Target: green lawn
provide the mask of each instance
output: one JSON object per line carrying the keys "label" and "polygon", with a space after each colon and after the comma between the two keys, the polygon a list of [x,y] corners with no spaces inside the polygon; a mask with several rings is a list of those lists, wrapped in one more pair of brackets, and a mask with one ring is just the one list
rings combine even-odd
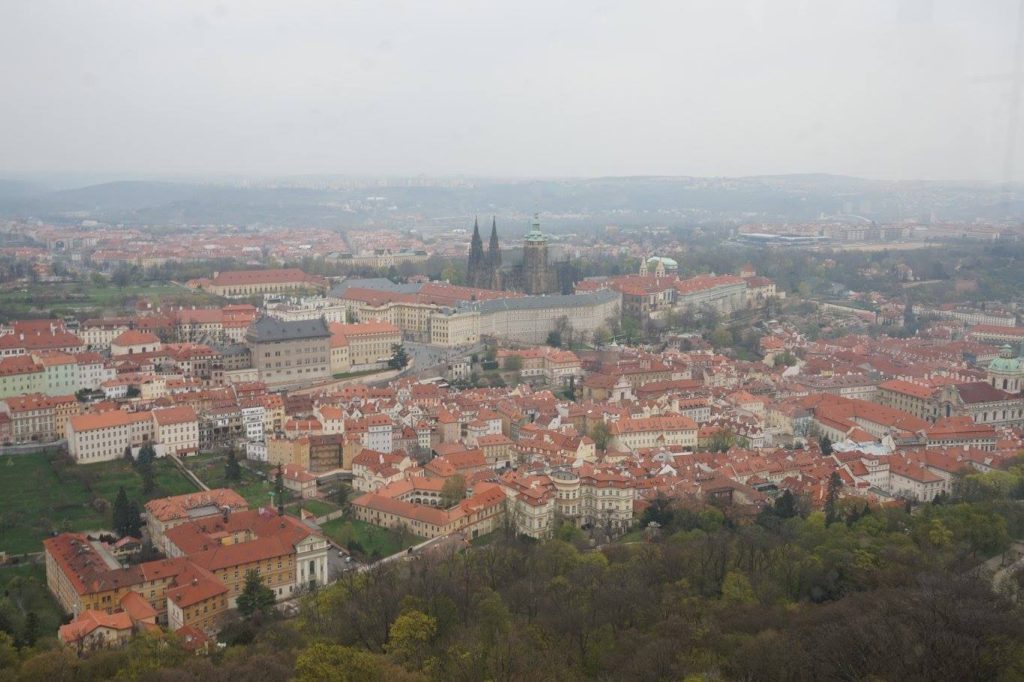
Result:
{"label": "green lawn", "polygon": [[[191,457],[187,457],[183,461],[187,468],[194,473],[202,481],[211,488],[231,488],[245,498],[251,508],[256,508],[263,505],[271,505],[272,501],[273,482],[273,475],[269,482],[245,466],[241,466],[241,478],[237,481],[228,481],[226,477],[226,455],[215,453],[208,453]],[[291,499],[293,495],[292,491],[285,490],[286,501]]]}
{"label": "green lawn", "polygon": [[343,517],[322,524],[321,528],[326,535],[342,547],[347,547],[350,541],[358,542],[363,548],[362,554],[367,557],[387,557],[425,540],[408,532],[401,538],[398,533],[364,522]]}
{"label": "green lawn", "polygon": [[56,450],[43,453],[0,457],[0,549],[13,554],[40,551],[42,539],[54,531],[77,531],[110,529],[113,502],[120,486],[124,487],[129,499],[138,502],[140,506],[150,499],[196,491],[195,487],[179,472],[169,460],[159,459],[154,462],[156,488],[149,495],[142,493],[142,479],[129,462],[122,460],[84,465],[77,465]]}
{"label": "green lawn", "polygon": [[338,510],[338,506],[331,503],[316,499],[310,499],[308,500],[303,500],[300,505],[298,502],[290,504],[287,509],[288,513],[297,516],[299,507],[314,514],[317,518]]}
{"label": "green lawn", "polygon": [[23,631],[25,620],[29,612],[34,612],[39,620],[38,631],[42,639],[55,636],[57,629],[64,621],[64,615],[59,605],[47,588],[46,581],[45,568],[43,564],[24,563],[16,565],[0,566],[0,609],[12,625],[17,634]]}
{"label": "green lawn", "polygon": [[167,282],[142,282],[132,283],[120,288],[108,282],[97,285],[90,282],[26,284],[24,287],[4,292],[0,306],[0,319],[11,319],[19,317],[46,316],[52,313],[61,316],[77,313],[109,310],[115,312],[123,310],[125,305],[138,298],[146,298],[156,302],[189,305],[207,305],[216,303],[221,300],[206,293],[189,290]]}

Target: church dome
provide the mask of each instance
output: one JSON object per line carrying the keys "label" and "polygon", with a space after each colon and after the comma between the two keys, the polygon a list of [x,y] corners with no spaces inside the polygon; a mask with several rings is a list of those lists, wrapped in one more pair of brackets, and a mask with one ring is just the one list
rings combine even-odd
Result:
{"label": "church dome", "polygon": [[996,358],[989,364],[988,369],[991,372],[1006,373],[1015,373],[1021,371],[1021,359],[1013,356],[1013,351],[1011,346],[1007,344],[1000,349],[1000,356]]}

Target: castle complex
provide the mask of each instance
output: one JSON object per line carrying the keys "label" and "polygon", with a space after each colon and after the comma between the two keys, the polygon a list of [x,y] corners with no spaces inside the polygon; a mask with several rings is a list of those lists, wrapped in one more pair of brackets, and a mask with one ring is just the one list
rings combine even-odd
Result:
{"label": "castle complex", "polygon": [[495,290],[516,290],[532,295],[558,293],[560,289],[557,273],[548,256],[548,238],[540,230],[539,220],[535,214],[531,229],[524,241],[522,264],[503,269],[501,251],[497,234],[496,221],[492,219],[492,228],[487,251],[484,251],[477,220],[474,225],[467,266],[467,284],[472,287]]}

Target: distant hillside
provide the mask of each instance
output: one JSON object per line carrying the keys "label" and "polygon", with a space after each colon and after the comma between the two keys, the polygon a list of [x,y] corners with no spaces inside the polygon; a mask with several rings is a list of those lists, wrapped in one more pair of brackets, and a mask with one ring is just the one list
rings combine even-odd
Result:
{"label": "distant hillside", "polygon": [[37,184],[22,181],[8,180],[0,179],[0,204],[25,200],[46,193],[46,188]]}
{"label": "distant hillside", "polygon": [[464,216],[491,213],[519,218],[535,211],[544,211],[547,229],[571,229],[608,224],[655,224],[664,225],[802,221],[825,215],[854,214],[881,221],[911,218],[961,220],[1024,217],[1024,204],[1019,200],[1006,204],[995,186],[976,184],[947,184],[916,182],[888,182],[821,174],[729,178],[643,177],[505,181],[480,180],[458,184],[412,184],[323,187],[250,187],[238,185],[132,181],[106,183],[50,193],[21,183],[0,183],[0,215],[69,222],[88,218],[117,223],[164,225],[224,223],[340,227],[374,224],[405,226],[459,220]]}

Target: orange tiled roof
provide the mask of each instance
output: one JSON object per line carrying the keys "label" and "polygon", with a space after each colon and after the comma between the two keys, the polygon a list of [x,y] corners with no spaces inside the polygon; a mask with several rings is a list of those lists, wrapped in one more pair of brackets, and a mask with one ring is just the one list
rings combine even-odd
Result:
{"label": "orange tiled roof", "polygon": [[248,504],[239,494],[230,489],[223,488],[152,500],[145,505],[146,512],[165,522],[180,519],[187,518],[190,510],[200,507],[211,506],[221,507],[228,506],[235,510],[248,510]]}

